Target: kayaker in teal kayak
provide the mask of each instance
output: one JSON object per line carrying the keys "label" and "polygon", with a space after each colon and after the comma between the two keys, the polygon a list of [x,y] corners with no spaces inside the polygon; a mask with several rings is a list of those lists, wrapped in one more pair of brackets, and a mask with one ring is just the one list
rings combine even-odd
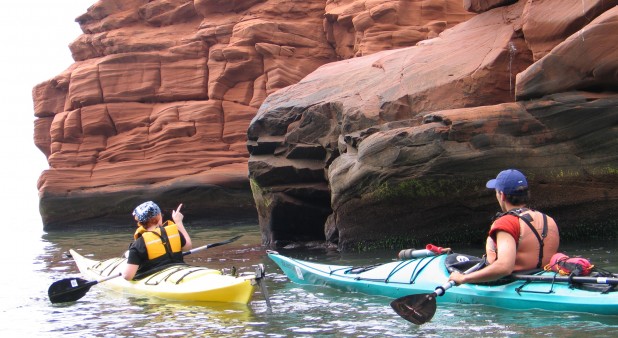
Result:
{"label": "kayaker in teal kayak", "polygon": [[138,227],[134,235],[135,240],[129,247],[126,267],[123,272],[123,277],[127,280],[131,280],[137,275],[146,275],[160,267],[175,263],[184,263],[183,258],[183,250],[186,251],[192,249],[192,241],[183,224],[184,215],[180,211],[182,204],[179,205],[177,209],[172,212],[172,217],[173,221],[166,221],[165,225],[163,224],[161,211],[158,205],[151,201],[147,201],[137,206],[133,212]]}
{"label": "kayaker in teal kayak", "polygon": [[523,173],[513,168],[500,172],[496,178],[488,181],[486,187],[495,190],[496,197],[502,211],[496,217],[490,228],[486,246],[486,257],[488,265],[479,270],[465,274],[454,272],[448,278],[458,284],[469,283],[477,283],[494,281],[509,275],[515,271],[541,269],[549,262],[551,257],[557,252],[559,244],[559,230],[554,219],[540,212],[527,208],[529,197],[529,192],[527,180]]}

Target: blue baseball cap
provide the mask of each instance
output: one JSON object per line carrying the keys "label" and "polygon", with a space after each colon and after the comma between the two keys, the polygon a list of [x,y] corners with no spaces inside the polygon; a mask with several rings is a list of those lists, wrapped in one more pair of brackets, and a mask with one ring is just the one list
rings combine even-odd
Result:
{"label": "blue baseball cap", "polygon": [[495,179],[491,179],[486,183],[486,187],[491,189],[495,189],[504,193],[507,195],[522,195],[527,192],[528,184],[525,176],[519,171],[515,169],[508,169],[499,173]]}
{"label": "blue baseball cap", "polygon": [[138,222],[143,223],[147,222],[147,221],[161,213],[161,211],[158,205],[151,201],[148,201],[141,204],[135,208],[132,214],[136,218]]}

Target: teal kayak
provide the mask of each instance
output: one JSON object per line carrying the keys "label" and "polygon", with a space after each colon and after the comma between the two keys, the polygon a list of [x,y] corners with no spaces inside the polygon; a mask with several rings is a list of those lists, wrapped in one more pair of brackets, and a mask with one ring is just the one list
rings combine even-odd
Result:
{"label": "teal kayak", "polygon": [[[465,284],[451,288],[436,300],[441,303],[479,304],[514,310],[525,310],[536,309],[566,312],[581,312],[606,315],[618,315],[618,278],[614,277],[603,278],[587,277],[579,277],[583,283],[575,283],[567,277],[551,272],[542,271],[526,275],[520,274],[511,276],[509,281],[495,285]],[[363,267],[323,264],[295,259],[281,255],[274,251],[269,251],[268,255],[293,283],[328,286],[348,292],[358,292],[366,294],[397,298],[409,295],[431,293],[438,287],[448,282],[449,273],[445,262],[448,255],[430,256],[406,260],[393,261]]]}

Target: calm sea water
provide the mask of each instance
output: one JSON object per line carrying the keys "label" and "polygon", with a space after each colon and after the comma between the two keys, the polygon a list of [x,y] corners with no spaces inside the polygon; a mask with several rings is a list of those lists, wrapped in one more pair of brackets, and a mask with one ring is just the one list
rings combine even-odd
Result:
{"label": "calm sea water", "polygon": [[[247,306],[230,305],[170,303],[153,299],[126,296],[106,290],[103,284],[96,285],[78,302],[51,305],[47,295],[48,286],[56,280],[80,275],[77,268],[64,254],[71,248],[100,259],[119,256],[127,247],[131,239],[131,230],[95,230],[46,234],[31,224],[21,224],[17,229],[18,236],[5,245],[2,260],[6,269],[0,280],[0,315],[3,319],[0,328],[1,336],[72,337],[380,337],[533,337],[549,336],[572,337],[618,337],[618,316],[606,316],[538,311],[517,312],[476,305],[439,304],[434,320],[422,326],[413,325],[398,317],[391,309],[387,298],[343,292],[320,286],[301,286],[291,283],[273,262],[269,260],[260,244],[260,233],[256,224],[201,229],[189,228],[195,246],[221,241],[240,234],[245,235],[236,242],[185,257],[188,263],[222,269],[234,267],[241,271],[253,270],[252,265],[265,263],[272,310],[268,310],[262,294],[258,292]],[[397,252],[347,253],[325,252],[321,250],[294,250],[280,252],[294,257],[318,261],[358,265],[389,261]],[[580,254],[617,273],[616,241],[566,245],[562,249],[573,255]],[[475,251],[458,250],[476,255]]]}

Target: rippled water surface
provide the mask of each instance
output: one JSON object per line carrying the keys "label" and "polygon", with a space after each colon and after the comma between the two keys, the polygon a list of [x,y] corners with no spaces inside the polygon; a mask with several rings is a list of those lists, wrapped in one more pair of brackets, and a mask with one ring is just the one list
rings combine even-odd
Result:
{"label": "rippled water surface", "polygon": [[[475,305],[439,304],[434,320],[419,327],[402,319],[391,310],[388,298],[343,292],[320,286],[301,286],[291,283],[268,257],[260,244],[260,236],[257,224],[203,229],[189,229],[195,246],[221,241],[243,234],[236,242],[190,255],[185,258],[188,263],[222,269],[236,268],[241,271],[252,271],[255,264],[265,263],[272,310],[268,310],[262,294],[257,290],[249,305],[170,303],[154,299],[127,296],[106,290],[103,283],[95,286],[81,299],[74,303],[50,304],[47,294],[48,286],[56,280],[80,275],[74,263],[64,255],[70,247],[99,260],[119,256],[131,241],[131,231],[87,231],[46,234],[32,230],[21,229],[20,240],[9,244],[3,260],[7,269],[3,274],[0,303],[2,322],[0,332],[5,337],[16,335],[46,337],[143,337],[147,336],[168,337],[485,337],[539,337],[543,336],[576,337],[618,337],[618,316],[607,316],[539,311],[511,311]],[[320,250],[291,250],[280,252],[298,258],[338,264],[362,265],[391,260],[397,252],[378,252],[360,254],[328,252]],[[599,265],[617,272],[616,241],[561,247],[572,256],[578,254],[590,258]],[[472,251],[456,250],[460,252],[479,254]]]}

